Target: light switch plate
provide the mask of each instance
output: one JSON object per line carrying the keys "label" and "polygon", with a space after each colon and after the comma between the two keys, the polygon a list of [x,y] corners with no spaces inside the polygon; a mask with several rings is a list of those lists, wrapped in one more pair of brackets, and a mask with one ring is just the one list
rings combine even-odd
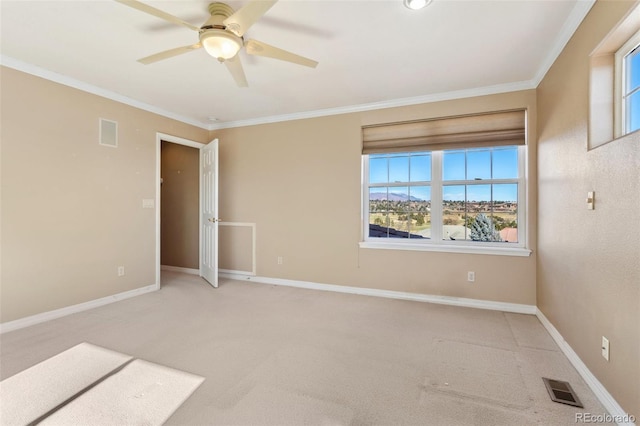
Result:
{"label": "light switch plate", "polygon": [[610,349],[609,341],[606,337],[602,336],[602,355],[608,362],[609,360],[609,347]]}
{"label": "light switch plate", "polygon": [[154,199],[143,199],[142,202],[142,207],[145,208],[154,208],[155,206],[155,204]]}

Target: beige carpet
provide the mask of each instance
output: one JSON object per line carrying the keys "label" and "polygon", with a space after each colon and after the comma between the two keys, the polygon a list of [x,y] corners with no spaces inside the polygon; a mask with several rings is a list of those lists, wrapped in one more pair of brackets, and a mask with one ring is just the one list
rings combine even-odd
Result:
{"label": "beige carpet", "polygon": [[[510,425],[575,425],[576,413],[604,414],[603,407],[534,316],[300,289],[224,280],[216,290],[197,277],[176,273],[163,273],[163,290],[2,335],[0,377],[8,377],[84,340],[152,362],[205,377],[205,381],[166,421],[166,425]],[[548,377],[569,381],[586,408],[582,409],[552,402],[540,377]]]}
{"label": "beige carpet", "polygon": [[43,416],[121,366],[133,358],[129,356],[85,343],[76,346],[0,382],[0,421],[2,425],[26,425]]}
{"label": "beige carpet", "polygon": [[188,398],[204,379],[194,375],[141,360],[133,360],[132,357],[89,344],[82,343],[0,382],[0,424],[6,426],[35,424],[48,425],[90,425],[94,426],[131,425],[162,425],[181,404]]}

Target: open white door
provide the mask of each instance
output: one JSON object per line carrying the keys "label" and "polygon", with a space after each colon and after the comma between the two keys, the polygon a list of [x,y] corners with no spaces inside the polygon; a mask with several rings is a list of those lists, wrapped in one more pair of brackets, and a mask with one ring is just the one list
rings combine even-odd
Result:
{"label": "open white door", "polygon": [[200,204],[201,217],[200,222],[201,231],[200,248],[200,275],[214,287],[218,287],[218,171],[218,140],[216,138],[208,144],[200,148],[200,173],[201,177]]}

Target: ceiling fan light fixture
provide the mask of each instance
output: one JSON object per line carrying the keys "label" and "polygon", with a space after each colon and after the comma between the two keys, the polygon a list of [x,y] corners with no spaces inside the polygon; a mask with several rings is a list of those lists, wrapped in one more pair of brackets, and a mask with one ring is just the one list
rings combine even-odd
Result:
{"label": "ceiling fan light fixture", "polygon": [[233,58],[236,55],[243,45],[242,39],[233,34],[221,29],[210,29],[200,33],[200,42],[209,55],[219,60],[224,60]]}
{"label": "ceiling fan light fixture", "polygon": [[404,5],[408,8],[412,10],[418,10],[423,8],[430,4],[433,0],[403,0]]}

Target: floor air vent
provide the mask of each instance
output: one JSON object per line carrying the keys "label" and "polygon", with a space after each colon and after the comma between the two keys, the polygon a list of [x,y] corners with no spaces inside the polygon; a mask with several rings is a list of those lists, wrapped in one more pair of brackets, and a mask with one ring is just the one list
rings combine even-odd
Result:
{"label": "floor air vent", "polygon": [[544,382],[552,401],[582,408],[584,407],[568,382],[545,378],[543,378],[543,382]]}

